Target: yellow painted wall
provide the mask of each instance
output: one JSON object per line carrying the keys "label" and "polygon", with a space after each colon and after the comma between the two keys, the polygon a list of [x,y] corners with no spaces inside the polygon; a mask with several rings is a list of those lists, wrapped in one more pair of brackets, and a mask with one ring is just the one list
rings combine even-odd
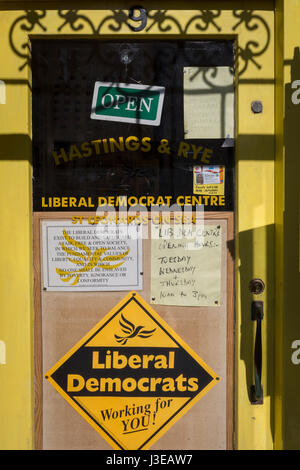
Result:
{"label": "yellow painted wall", "polygon": [[[0,449],[33,449],[33,338],[31,214],[31,160],[29,36],[34,37],[42,35],[73,37],[78,34],[99,37],[134,34],[134,37],[183,37],[236,38],[238,47],[237,72],[237,207],[236,230],[237,251],[236,270],[236,411],[235,434],[236,447],[240,449],[272,449],[275,434],[273,413],[274,399],[274,314],[275,229],[274,224],[274,161],[275,155],[274,122],[274,17],[273,2],[268,0],[250,1],[241,3],[250,10],[241,10],[239,1],[198,2],[199,9],[195,11],[195,2],[177,2],[164,1],[165,14],[150,15],[148,32],[132,33],[125,23],[129,2],[101,2],[101,8],[110,8],[108,13],[104,10],[81,10],[78,2],[78,12],[61,10],[62,4],[40,2],[40,10],[27,10],[38,5],[25,2],[11,9],[1,1],[0,28],[1,54],[0,79],[6,83],[6,104],[0,104],[0,159],[1,196],[0,201],[2,229],[0,233],[1,259],[0,271],[1,281],[1,296],[0,339],[6,343],[6,364],[0,365],[0,421],[6,425],[0,427]],[[247,284],[254,277],[261,277],[267,285],[265,293],[257,298],[264,301],[266,314],[263,323],[263,370],[264,404],[252,406],[249,401],[249,388],[253,381],[253,347],[255,327],[250,317],[251,299]],[[251,110],[251,101],[258,99],[263,101],[263,113],[254,115]],[[112,8],[124,10],[113,13]]]}
{"label": "yellow painted wall", "polygon": [[[1,78],[5,83],[5,104],[0,104],[0,185],[1,189],[0,206],[1,221],[0,242],[1,246],[0,283],[1,312],[0,317],[0,340],[4,342],[6,351],[6,363],[0,365],[0,420],[1,424],[0,449],[31,449],[33,445],[33,346],[32,335],[33,327],[32,286],[31,211],[31,157],[29,80],[30,72],[27,68],[20,72],[16,68],[16,59],[10,48],[6,47],[1,49]],[[0,16],[0,27],[8,44],[8,31],[7,18],[3,12]]]}
{"label": "yellow painted wall", "polygon": [[276,187],[277,191],[276,206],[276,220],[278,229],[277,246],[277,258],[278,262],[276,272],[278,276],[277,317],[277,326],[275,343],[276,373],[276,419],[278,423],[278,434],[276,438],[276,448],[300,449],[300,402],[299,398],[300,380],[300,364],[292,362],[292,355],[296,350],[291,347],[295,341],[300,341],[300,317],[299,313],[300,295],[299,242],[300,187],[299,178],[300,171],[299,143],[300,104],[292,102],[292,94],[298,90],[292,87],[295,80],[300,80],[300,39],[299,35],[300,19],[300,0],[281,0],[276,3],[279,35],[278,54],[281,59],[281,68],[277,86],[277,124],[278,143],[276,151]]}

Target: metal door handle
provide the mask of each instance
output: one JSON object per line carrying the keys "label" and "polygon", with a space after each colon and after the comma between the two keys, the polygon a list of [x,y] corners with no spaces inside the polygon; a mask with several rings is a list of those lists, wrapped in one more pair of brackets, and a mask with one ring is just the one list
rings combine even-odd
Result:
{"label": "metal door handle", "polygon": [[264,315],[263,310],[263,301],[253,301],[251,307],[251,317],[252,321],[256,321],[256,331],[254,353],[254,385],[251,386],[251,404],[263,404],[263,389],[261,381],[262,373],[262,339],[261,324]]}

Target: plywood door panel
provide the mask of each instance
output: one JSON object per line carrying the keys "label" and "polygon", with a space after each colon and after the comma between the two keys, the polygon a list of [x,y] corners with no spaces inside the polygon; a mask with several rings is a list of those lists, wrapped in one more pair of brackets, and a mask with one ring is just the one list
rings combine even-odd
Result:
{"label": "plywood door panel", "polygon": [[[49,292],[42,290],[40,255],[41,251],[40,224],[41,219],[67,219],[71,215],[64,213],[35,213],[34,245],[35,258],[35,328],[36,348],[35,353],[36,375],[36,412],[37,446],[46,449],[96,449],[111,450],[110,446],[54,389],[42,376],[51,367],[125,296],[127,292]],[[221,381],[200,400],[151,447],[153,449],[224,449],[232,446],[233,376],[233,266],[231,252],[233,233],[233,215],[229,213],[210,213],[205,220],[205,224],[214,224],[217,219],[222,228],[222,258],[221,307],[188,307],[153,305],[154,309],[203,360],[221,377]],[[138,293],[150,304],[150,282],[151,240],[143,240],[143,290]]]}

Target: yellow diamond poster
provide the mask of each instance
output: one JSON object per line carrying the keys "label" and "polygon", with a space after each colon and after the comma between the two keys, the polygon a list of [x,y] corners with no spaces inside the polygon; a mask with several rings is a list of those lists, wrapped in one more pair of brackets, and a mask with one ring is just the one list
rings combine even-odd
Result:
{"label": "yellow diamond poster", "polygon": [[170,327],[144,300],[137,292],[131,292],[117,305],[62,358],[44,376],[78,413],[117,450],[147,450],[206,393],[218,382],[219,378],[215,373]]}

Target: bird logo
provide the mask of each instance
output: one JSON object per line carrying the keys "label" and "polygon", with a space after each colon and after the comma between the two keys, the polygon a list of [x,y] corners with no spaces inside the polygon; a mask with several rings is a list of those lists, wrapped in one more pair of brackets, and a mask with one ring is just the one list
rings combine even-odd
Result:
{"label": "bird logo", "polygon": [[116,341],[121,344],[125,345],[129,339],[136,337],[145,338],[151,337],[156,330],[156,328],[149,330],[144,329],[144,326],[140,325],[136,326],[131,322],[125,318],[123,314],[121,314],[121,317],[123,321],[119,320],[119,323],[121,327],[121,330],[126,334],[123,336],[119,336],[115,334]]}
{"label": "bird logo", "polygon": [[[130,253],[130,249],[118,255],[110,255],[102,257],[103,254],[109,250],[109,248],[97,248],[94,252],[86,245],[70,237],[64,229],[63,234],[68,246],[65,245],[64,242],[60,242],[61,247],[67,255],[66,259],[80,268],[71,270],[56,268],[56,272],[60,277],[61,281],[66,282],[73,281],[70,285],[76,285],[78,282],[82,274],[90,271],[96,267],[100,267],[105,270],[112,270],[122,265],[127,260],[123,259]],[[120,260],[124,260],[116,264],[109,264],[109,262]]]}

